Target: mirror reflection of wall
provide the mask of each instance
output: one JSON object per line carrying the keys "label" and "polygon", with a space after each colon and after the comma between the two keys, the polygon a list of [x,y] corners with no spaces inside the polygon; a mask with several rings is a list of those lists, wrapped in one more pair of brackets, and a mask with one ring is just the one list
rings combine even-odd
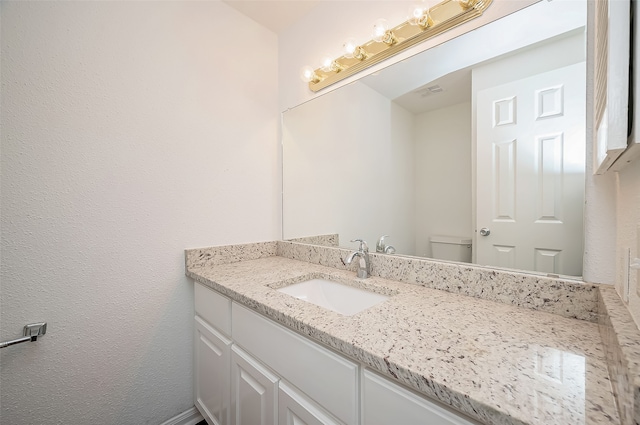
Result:
{"label": "mirror reflection of wall", "polygon": [[[372,247],[380,236],[388,234],[387,242],[395,247],[399,254],[434,258],[432,239],[442,236],[455,237],[461,244],[473,240],[473,260],[479,264],[577,276],[581,275],[582,253],[582,206],[584,202],[585,112],[585,5],[580,2],[557,2],[564,10],[554,15],[556,21],[534,35],[519,36],[526,28],[506,32],[504,27],[521,25],[513,15],[422,54],[411,67],[404,62],[287,111],[284,115],[283,156],[284,167],[283,238],[288,239],[314,235],[338,233],[340,246],[351,247],[349,240],[363,237]],[[477,42],[499,33],[509,33],[513,42],[500,41],[492,53],[489,43]],[[522,20],[524,12],[548,14],[551,3],[543,2],[515,14]],[[511,113],[514,122],[495,126],[502,104],[506,114]],[[491,236],[484,239],[475,233],[482,227],[492,228]],[[455,47],[461,59],[441,59]],[[545,232],[557,235],[556,240],[541,240],[537,235]],[[556,124],[554,109],[561,108],[562,123]],[[410,69],[409,74],[394,75],[394,68]],[[550,109],[536,117],[534,108]],[[500,100],[519,97],[512,105]],[[533,225],[522,226],[524,215]],[[494,122],[484,129],[483,121]],[[543,224],[552,231],[541,230]]]}
{"label": "mirror reflection of wall", "polygon": [[285,113],[283,136],[285,166],[283,171],[285,232],[286,239],[322,234],[339,233],[341,246],[349,246],[349,240],[361,237],[372,244],[383,234],[377,235],[383,222],[387,233],[394,236],[389,240],[400,253],[413,254],[415,242],[414,229],[413,115],[366,85],[357,82]]}

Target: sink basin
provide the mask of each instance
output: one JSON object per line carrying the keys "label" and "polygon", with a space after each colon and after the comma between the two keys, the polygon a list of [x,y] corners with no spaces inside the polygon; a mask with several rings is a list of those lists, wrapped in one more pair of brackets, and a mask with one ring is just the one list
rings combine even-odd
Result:
{"label": "sink basin", "polygon": [[352,316],[368,308],[383,302],[389,298],[389,296],[378,294],[367,290],[361,289],[319,278],[315,278],[278,289],[279,292],[285,293],[314,304],[334,311],[346,316]]}

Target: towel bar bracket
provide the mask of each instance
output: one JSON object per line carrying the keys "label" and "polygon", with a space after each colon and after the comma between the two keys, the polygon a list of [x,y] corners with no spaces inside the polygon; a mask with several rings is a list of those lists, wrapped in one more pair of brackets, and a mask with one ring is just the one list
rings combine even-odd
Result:
{"label": "towel bar bracket", "polygon": [[10,341],[0,342],[0,348],[4,348],[13,345],[25,342],[32,342],[37,341],[38,337],[46,334],[47,322],[41,322],[43,323],[28,324],[24,326],[23,331],[23,337],[16,339]]}

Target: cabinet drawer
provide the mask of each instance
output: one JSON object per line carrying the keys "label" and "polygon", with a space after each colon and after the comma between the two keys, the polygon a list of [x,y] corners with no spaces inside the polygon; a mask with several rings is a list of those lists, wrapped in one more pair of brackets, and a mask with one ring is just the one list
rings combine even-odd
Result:
{"label": "cabinet drawer", "polygon": [[363,375],[363,408],[362,425],[385,425],[392,424],[415,425],[433,424],[442,425],[472,425],[476,423],[452,412],[425,398],[419,396],[407,390],[395,383],[366,369]]}
{"label": "cabinet drawer", "polygon": [[315,403],[308,399],[303,395],[298,393],[292,388],[283,382],[279,382],[278,409],[279,418],[278,425],[341,425],[326,414]]}
{"label": "cabinet drawer", "polygon": [[195,281],[195,310],[196,314],[227,336],[231,336],[231,300],[219,294],[213,290]]}
{"label": "cabinet drawer", "polygon": [[358,365],[287,329],[282,326],[251,311],[233,302],[232,311],[232,333],[234,341],[258,358],[283,378],[290,382],[347,425],[358,424]]}

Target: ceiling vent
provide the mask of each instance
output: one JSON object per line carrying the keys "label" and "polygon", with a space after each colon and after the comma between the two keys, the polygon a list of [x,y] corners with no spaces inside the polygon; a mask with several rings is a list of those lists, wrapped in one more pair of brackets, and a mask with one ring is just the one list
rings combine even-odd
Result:
{"label": "ceiling vent", "polygon": [[419,95],[422,97],[426,97],[431,95],[440,93],[446,91],[439,85],[434,85],[426,88],[420,89],[415,91],[414,93]]}

